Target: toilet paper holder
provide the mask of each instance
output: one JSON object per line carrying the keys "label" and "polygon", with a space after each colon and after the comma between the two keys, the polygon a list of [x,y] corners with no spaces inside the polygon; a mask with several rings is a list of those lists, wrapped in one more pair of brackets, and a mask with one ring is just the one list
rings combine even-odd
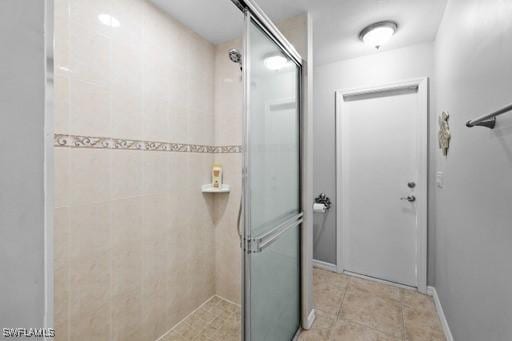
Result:
{"label": "toilet paper holder", "polygon": [[324,193],[320,193],[314,200],[315,203],[324,205],[326,209],[330,209],[331,205],[331,201],[329,197]]}

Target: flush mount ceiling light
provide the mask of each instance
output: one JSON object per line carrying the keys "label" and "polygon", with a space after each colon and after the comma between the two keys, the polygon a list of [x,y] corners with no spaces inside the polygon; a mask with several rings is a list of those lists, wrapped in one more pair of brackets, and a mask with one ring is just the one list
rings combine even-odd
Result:
{"label": "flush mount ceiling light", "polygon": [[264,64],[269,70],[276,71],[280,70],[291,65],[291,61],[281,55],[271,55],[264,58]]}
{"label": "flush mount ceiling light", "polygon": [[98,15],[98,20],[103,24],[107,26],[115,27],[119,27],[120,25],[120,24],[119,20],[112,16],[108,14],[103,13]]}
{"label": "flush mount ceiling light", "polygon": [[366,27],[360,32],[359,37],[365,44],[369,45],[378,49],[392,37],[396,31],[398,27],[397,23],[392,21],[382,21],[370,25]]}

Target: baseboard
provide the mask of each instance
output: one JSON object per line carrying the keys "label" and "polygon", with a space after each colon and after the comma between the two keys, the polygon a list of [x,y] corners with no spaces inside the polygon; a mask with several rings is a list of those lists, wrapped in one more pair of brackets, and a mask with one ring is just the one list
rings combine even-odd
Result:
{"label": "baseboard", "polygon": [[364,279],[368,281],[370,281],[387,285],[396,287],[398,288],[407,289],[412,290],[410,289],[416,290],[417,288],[394,282],[388,281],[386,280],[373,277],[352,272],[348,271],[343,271],[343,274],[354,277]]}
{"label": "baseboard", "polygon": [[337,272],[337,268],[336,265],[329,263],[317,260],[312,260],[312,263],[314,267],[325,270],[335,272]]}
{"label": "baseboard", "polygon": [[440,301],[436,290],[435,287],[429,286],[427,288],[427,293],[431,296],[432,296],[435,304],[438,315],[440,319],[445,337],[447,341],[454,341],[454,339],[450,329]]}

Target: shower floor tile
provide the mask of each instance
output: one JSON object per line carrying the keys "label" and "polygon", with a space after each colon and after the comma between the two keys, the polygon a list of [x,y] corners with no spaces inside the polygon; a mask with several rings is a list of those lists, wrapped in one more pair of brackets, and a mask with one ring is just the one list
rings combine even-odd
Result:
{"label": "shower floor tile", "polygon": [[240,341],[241,323],[240,306],[225,300],[215,295],[184,320],[177,325],[166,335],[158,341]]}

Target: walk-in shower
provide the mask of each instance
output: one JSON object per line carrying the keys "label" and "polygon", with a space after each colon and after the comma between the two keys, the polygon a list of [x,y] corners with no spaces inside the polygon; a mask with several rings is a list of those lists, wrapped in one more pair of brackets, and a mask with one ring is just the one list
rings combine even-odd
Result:
{"label": "walk-in shower", "polygon": [[[302,220],[300,188],[300,100],[301,58],[273,25],[265,27],[266,20],[252,2],[237,2],[245,11],[226,0],[203,2],[205,12],[212,8],[225,10],[221,17],[200,17],[194,5],[178,6],[168,0],[101,2],[63,0],[55,2],[55,197],[54,317],[57,340],[77,340],[152,341],[160,339],[280,340],[291,339],[300,325],[300,224]],[[276,71],[265,67],[264,58],[269,52],[284,55],[294,62],[286,70]],[[290,32],[305,32],[304,21],[295,19],[283,25]],[[244,207],[240,225],[241,239],[236,229],[241,196]],[[220,172],[224,175],[220,178],[211,179]],[[231,30],[215,30],[222,26]]]}

